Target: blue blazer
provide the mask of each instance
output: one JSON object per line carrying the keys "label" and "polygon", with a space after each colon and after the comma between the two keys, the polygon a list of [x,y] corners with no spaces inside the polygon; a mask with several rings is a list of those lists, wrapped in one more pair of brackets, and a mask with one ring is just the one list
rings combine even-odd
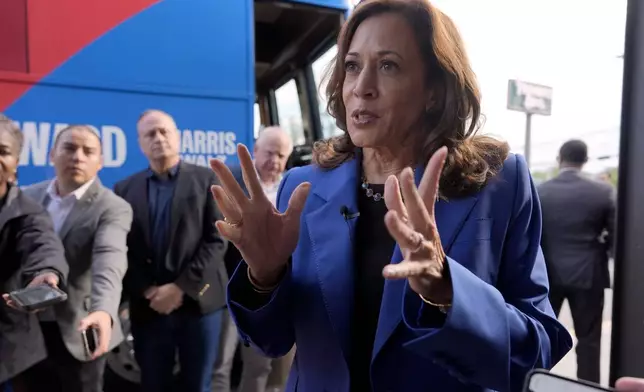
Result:
{"label": "blue blazer", "polygon": [[[421,391],[520,391],[526,375],[532,368],[551,368],[572,348],[572,339],[567,331],[556,319],[548,299],[549,284],[543,256],[540,249],[541,213],[537,194],[524,159],[510,154],[501,173],[475,196],[437,202],[435,210],[438,230],[446,253],[453,286],[453,304],[446,317],[434,318],[436,310],[422,302],[409,287],[406,280],[386,281],[371,362],[371,377],[374,391],[410,392]],[[346,221],[340,212],[343,205],[356,212],[359,175],[359,161],[354,159],[335,169],[325,171],[313,166],[295,168],[285,175],[278,196],[278,210],[285,211],[292,192],[298,184],[308,180],[312,187],[302,215],[299,241],[286,275],[278,287],[263,304],[250,304],[245,262],[241,263],[231,278],[228,288],[228,305],[244,342],[255,346],[267,355],[275,357],[285,355],[296,343],[297,349],[286,391],[323,392],[349,392],[348,362],[353,301],[353,251],[352,240],[355,224]],[[400,249],[396,246],[391,263],[402,261]],[[424,170],[417,170],[417,184]]]}

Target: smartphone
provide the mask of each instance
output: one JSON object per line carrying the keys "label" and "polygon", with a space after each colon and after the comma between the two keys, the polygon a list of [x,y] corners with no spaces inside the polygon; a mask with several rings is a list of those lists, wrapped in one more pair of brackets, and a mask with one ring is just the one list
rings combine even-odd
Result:
{"label": "smartphone", "polygon": [[523,392],[613,392],[616,390],[600,386],[597,384],[581,380],[576,380],[556,375],[545,370],[541,369],[536,369],[531,372],[526,379]]}
{"label": "smartphone", "polygon": [[98,333],[96,327],[90,327],[85,330],[81,332],[82,335],[85,352],[88,358],[91,357],[96,350],[98,345]]}
{"label": "smartphone", "polygon": [[67,300],[67,294],[58,288],[45,284],[36,286],[28,287],[24,289],[14,291],[9,293],[11,300],[21,309],[29,312],[39,310]]}

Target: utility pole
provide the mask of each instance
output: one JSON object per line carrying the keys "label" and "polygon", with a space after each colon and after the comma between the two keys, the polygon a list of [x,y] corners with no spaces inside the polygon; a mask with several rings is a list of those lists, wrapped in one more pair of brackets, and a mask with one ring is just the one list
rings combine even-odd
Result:
{"label": "utility pole", "polygon": [[641,302],[644,295],[644,263],[642,263],[642,238],[644,238],[644,205],[641,198],[644,193],[644,182],[641,177],[641,169],[644,165],[644,82],[644,0],[628,0],[625,42],[621,124],[617,203],[615,258],[615,272],[610,369],[610,384],[613,385],[618,378],[626,376],[637,377],[644,377],[644,307]]}
{"label": "utility pole", "polygon": [[532,113],[528,112],[526,114],[525,133],[524,154],[526,162],[530,169],[531,157],[531,129]]}
{"label": "utility pole", "polygon": [[525,129],[524,157],[529,168],[531,160],[531,128],[532,118],[534,114],[547,116],[551,115],[552,99],[552,88],[547,86],[516,80],[508,80],[507,110],[523,112],[526,116]]}

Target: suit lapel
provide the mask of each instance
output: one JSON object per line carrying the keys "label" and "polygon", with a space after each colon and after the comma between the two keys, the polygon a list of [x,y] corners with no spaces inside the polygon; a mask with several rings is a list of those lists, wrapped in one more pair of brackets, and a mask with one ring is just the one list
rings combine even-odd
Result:
{"label": "suit lapel", "polygon": [[346,220],[341,212],[344,206],[351,212],[357,212],[358,162],[354,159],[333,170],[328,171],[316,170],[311,193],[322,200],[322,204],[316,209],[306,214],[305,218],[311,243],[314,262],[318,280],[332,327],[338,336],[342,350],[347,356],[350,345],[350,327],[353,302],[353,289],[354,285],[353,272],[353,240],[357,218]]}
{"label": "suit lapel", "polygon": [[191,167],[185,163],[181,162],[179,167],[173,196],[171,206],[171,214],[170,231],[167,243],[172,244],[174,239],[182,211],[186,208],[186,198],[190,195],[190,191],[194,188],[191,185]]}
{"label": "suit lapel", "polygon": [[[472,196],[446,201],[442,199],[435,204],[435,217],[443,248],[448,255],[454,240],[477,201],[477,197]],[[376,356],[402,319],[402,302],[406,280],[386,280],[381,307],[372,358]],[[397,244],[391,262],[396,264],[402,261],[402,254]],[[415,175],[416,186],[420,183],[424,171],[424,167],[417,167]]]}
{"label": "suit lapel", "polygon": [[42,187],[38,190],[38,196],[36,200],[39,204],[41,204],[46,210],[48,206],[50,201],[48,190],[49,187],[51,182],[46,182],[48,183],[42,183]]}
{"label": "suit lapel", "polygon": [[145,241],[146,248],[150,248],[151,241],[150,234],[150,225],[151,225],[149,213],[149,194],[148,189],[147,170],[139,174],[140,177],[133,179],[131,194],[133,198],[132,202],[134,217],[134,221],[139,222],[140,228]]}
{"label": "suit lapel", "polygon": [[19,190],[16,186],[12,186],[9,190],[7,196],[4,207],[0,211],[0,228],[3,228],[6,223],[10,220],[20,216],[23,212],[19,206],[13,205],[19,201],[17,199]]}
{"label": "suit lapel", "polygon": [[97,196],[101,186],[99,179],[97,177],[81,198],[77,200],[69,214],[66,218],[60,230],[59,235],[63,242],[71,229],[79,219],[83,216]]}

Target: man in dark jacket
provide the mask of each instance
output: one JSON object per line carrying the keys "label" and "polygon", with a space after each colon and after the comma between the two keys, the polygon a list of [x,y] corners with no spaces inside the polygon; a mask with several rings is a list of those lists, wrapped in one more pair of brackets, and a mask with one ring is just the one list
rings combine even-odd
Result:
{"label": "man in dark jacket", "polygon": [[3,384],[44,359],[47,355],[38,321],[34,314],[25,313],[10,307],[10,300],[6,293],[29,286],[48,284],[55,286],[62,286],[67,278],[68,266],[65,260],[63,247],[55,232],[49,215],[41,206],[24,195],[17,186],[11,185],[16,177],[16,170],[23,141],[22,132],[9,120],[3,115],[0,120],[0,291],[3,295],[3,300],[0,304],[0,391]]}
{"label": "man in dark jacket", "polygon": [[571,140],[562,145],[559,156],[560,172],[558,176],[540,185],[538,189],[541,202],[543,219],[542,246],[548,270],[550,282],[550,300],[556,314],[560,312],[564,299],[568,299],[578,341],[577,346],[578,378],[595,382],[600,382],[600,357],[602,318],[604,303],[604,289],[610,287],[608,263],[614,228],[615,208],[613,189],[611,185],[584,176],[580,171],[587,160],[587,145],[579,140]]}
{"label": "man in dark jacket", "polygon": [[130,301],[130,317],[136,359],[141,369],[142,392],[165,392],[171,383],[177,350],[181,370],[179,390],[187,392],[209,392],[218,349],[227,280],[224,258],[226,244],[216,229],[215,221],[221,217],[210,191],[211,186],[218,180],[210,169],[182,162],[179,155],[179,133],[173,118],[162,111],[152,110],[143,114],[137,125],[140,146],[149,161],[150,167],[118,183],[114,192],[130,203],[135,214],[128,238],[128,268],[123,291]]}

